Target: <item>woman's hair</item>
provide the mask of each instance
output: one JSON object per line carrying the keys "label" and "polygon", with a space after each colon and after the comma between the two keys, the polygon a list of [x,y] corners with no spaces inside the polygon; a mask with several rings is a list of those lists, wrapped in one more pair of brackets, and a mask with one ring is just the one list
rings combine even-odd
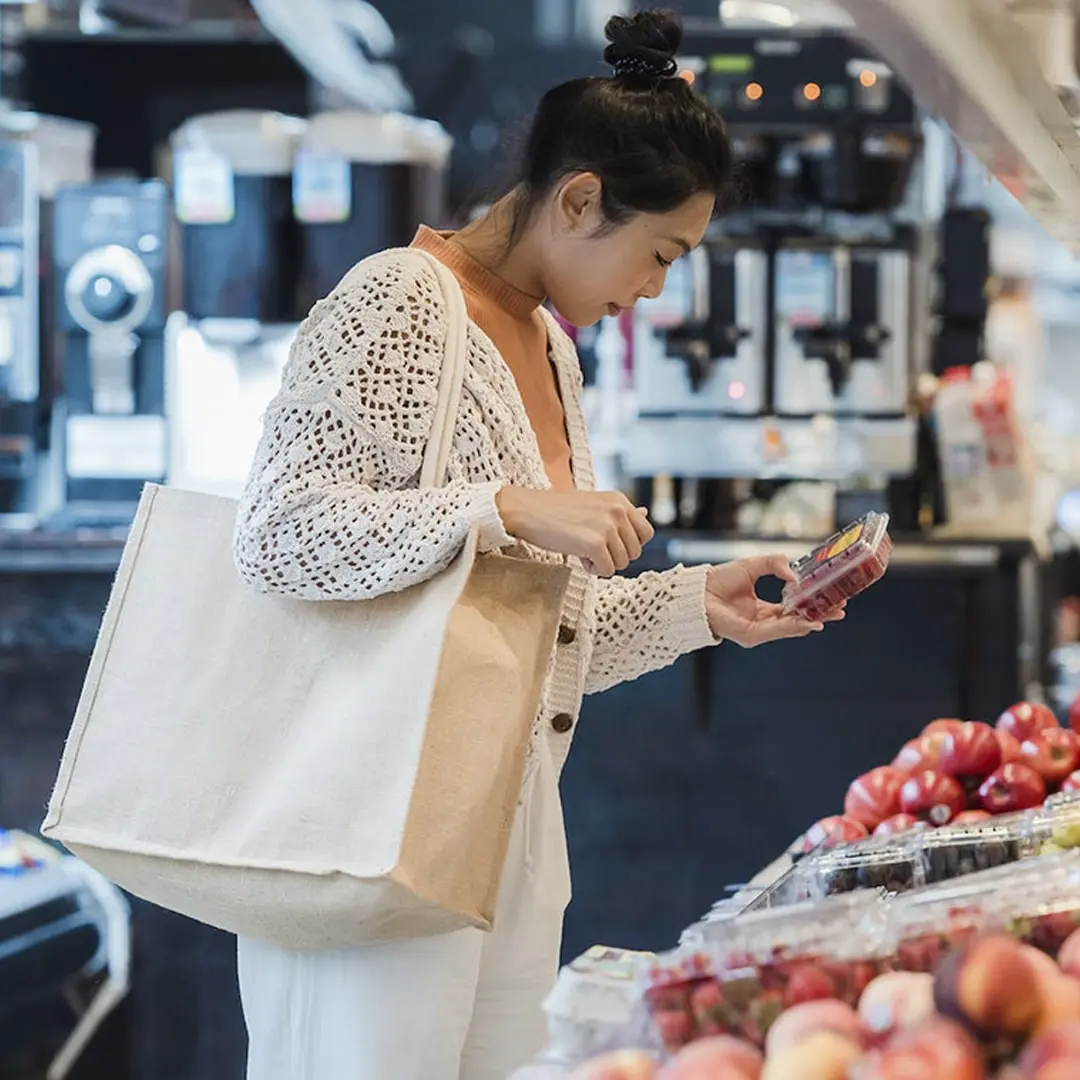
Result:
{"label": "woman's hair", "polygon": [[731,148],[721,115],[678,74],[674,57],[682,41],[682,25],[677,15],[668,11],[642,11],[630,16],[613,16],[604,28],[608,43],[603,58],[615,71],[610,77],[589,77],[566,82],[551,89],[542,98],[527,135],[517,180],[518,223],[522,225],[540,200],[565,176],[582,172],[594,173],[602,183],[602,209],[609,225],[616,226],[639,212],[660,213],[674,210],[692,196],[705,192],[719,197],[725,190],[733,173]]}

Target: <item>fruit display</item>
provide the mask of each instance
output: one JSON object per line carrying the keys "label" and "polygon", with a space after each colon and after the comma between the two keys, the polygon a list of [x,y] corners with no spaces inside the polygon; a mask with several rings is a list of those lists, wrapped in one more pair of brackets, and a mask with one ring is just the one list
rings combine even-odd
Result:
{"label": "fruit display", "polygon": [[[643,963],[643,992],[663,1046],[622,1051],[572,1073],[575,1080],[971,1080],[1077,1080],[1080,1076],[1080,852],[1072,852],[979,873],[960,881],[862,905],[847,897],[793,910],[791,932],[784,934],[780,918],[738,917],[725,942]],[[749,919],[744,954],[730,953],[736,925]],[[847,911],[849,928],[846,942],[835,935]],[[773,985],[769,970],[784,967],[787,979]],[[828,954],[806,955],[802,946],[836,948]],[[774,957],[763,964],[759,950],[772,942]],[[722,973],[726,957],[745,966]]]}
{"label": "fruit display", "polygon": [[1052,795],[1080,790],[1080,734],[1060,726],[1053,711],[1038,702],[1020,702],[1006,709],[994,724],[943,717],[930,722],[919,734],[903,745],[891,763],[870,769],[852,781],[843,799],[843,813],[823,818],[809,829],[793,847],[796,857],[865,841],[864,833],[880,838],[905,834],[919,827],[940,828],[954,823],[968,825],[990,817],[1039,807]]}
{"label": "fruit display", "polygon": [[892,543],[887,531],[889,519],[887,514],[869,513],[858,520],[791,565],[796,579],[784,586],[782,601],[785,610],[816,621],[873,584],[883,576],[887,568],[892,549]]}
{"label": "fruit display", "polygon": [[873,977],[886,969],[886,960],[875,960],[875,955],[887,956],[885,894],[871,893],[768,911],[756,911],[719,923],[705,921],[687,929],[682,936],[683,944],[672,953],[658,957],[644,972],[644,997],[661,1043],[671,1053],[697,1038],[718,1034],[737,1035],[761,1047],[774,1021],[789,1008],[805,1002],[846,1002],[850,1008]]}

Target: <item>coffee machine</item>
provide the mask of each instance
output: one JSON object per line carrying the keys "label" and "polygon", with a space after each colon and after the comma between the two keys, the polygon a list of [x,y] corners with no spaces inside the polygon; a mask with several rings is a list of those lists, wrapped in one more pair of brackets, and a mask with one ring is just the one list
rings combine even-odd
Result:
{"label": "coffee machine", "polygon": [[50,452],[54,439],[52,403],[58,389],[50,249],[53,226],[53,199],[60,184],[87,182],[92,175],[96,130],[86,123],[17,110],[0,104],[0,527],[32,527],[53,511],[61,500],[61,481]]}
{"label": "coffee machine", "polygon": [[292,178],[295,156],[308,124],[303,118],[256,110],[233,110],[193,116],[173,133],[162,171],[171,178],[182,260],[180,299],[167,328],[167,361],[171,427],[170,483],[224,495],[237,495],[244,481],[260,434],[262,414],[276,389],[304,308],[300,293],[302,266],[301,231],[292,212]]}
{"label": "coffee machine", "polygon": [[302,232],[303,269],[302,292],[305,307],[326,296],[354,264],[378,250],[409,245],[420,223],[440,227],[447,218],[446,171],[453,140],[437,122],[397,113],[375,113],[343,108],[312,115],[297,152],[293,173],[293,211]]}
{"label": "coffee machine", "polygon": [[644,417],[673,414],[750,416],[759,414],[765,406],[766,380],[766,328],[768,316],[768,261],[763,250],[709,241],[671,267],[661,296],[639,302],[633,341],[634,386],[639,414]]}
{"label": "coffee machine", "polygon": [[164,336],[168,306],[169,202],[166,186],[159,181],[115,180],[61,188],[56,196],[52,270],[56,283],[60,349],[59,366],[63,383],[61,456],[65,486],[63,518],[73,524],[122,525],[130,521],[145,482],[163,482],[168,472],[168,426],[166,417]]}
{"label": "coffee machine", "polygon": [[633,360],[637,421],[628,428],[623,457],[630,476],[846,481],[908,474],[914,465],[915,423],[907,413],[913,375],[929,352],[927,321],[916,312],[915,298],[932,271],[933,243],[925,218],[925,170],[919,169],[926,122],[885,65],[861,44],[832,29],[727,28],[715,21],[687,20],[681,66],[695,72],[695,88],[724,114],[736,162],[734,197],[720,207],[702,246],[679,274],[672,273],[659,300],[640,304]]}
{"label": "coffee machine", "polygon": [[863,245],[784,243],[774,254],[775,325],[774,356],[776,412],[782,416],[810,416],[821,415],[879,417],[903,416],[909,397],[909,333],[911,268],[907,251]]}
{"label": "coffee machine", "polygon": [[318,113],[309,120],[272,113],[230,112],[192,118],[173,135],[172,146],[176,207],[184,256],[182,303],[169,325],[170,395],[173,419],[172,483],[231,496],[242,487],[259,439],[263,412],[275,392],[299,324],[315,301],[327,295],[354,264],[381,248],[407,245],[421,221],[437,225],[445,219],[445,175],[451,140],[439,125],[413,117],[345,109]]}

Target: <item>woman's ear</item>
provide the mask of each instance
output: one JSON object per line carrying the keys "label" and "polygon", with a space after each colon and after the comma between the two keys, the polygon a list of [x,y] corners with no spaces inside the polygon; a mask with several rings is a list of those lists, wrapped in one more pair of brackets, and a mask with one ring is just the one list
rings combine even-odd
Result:
{"label": "woman's ear", "polygon": [[557,190],[555,204],[556,218],[560,230],[570,235],[587,235],[595,231],[601,221],[602,182],[594,173],[576,173],[566,179]]}

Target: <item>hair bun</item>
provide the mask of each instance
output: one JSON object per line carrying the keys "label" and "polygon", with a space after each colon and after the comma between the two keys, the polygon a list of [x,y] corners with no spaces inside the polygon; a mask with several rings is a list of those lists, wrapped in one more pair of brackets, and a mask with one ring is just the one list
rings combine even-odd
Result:
{"label": "hair bun", "polygon": [[682,41],[683,33],[681,21],[676,13],[666,10],[645,10],[626,17],[619,15],[611,17],[605,26],[605,36],[610,43],[604,51],[604,61],[614,68],[614,75],[643,75],[657,78],[675,76],[677,69],[675,58]]}

